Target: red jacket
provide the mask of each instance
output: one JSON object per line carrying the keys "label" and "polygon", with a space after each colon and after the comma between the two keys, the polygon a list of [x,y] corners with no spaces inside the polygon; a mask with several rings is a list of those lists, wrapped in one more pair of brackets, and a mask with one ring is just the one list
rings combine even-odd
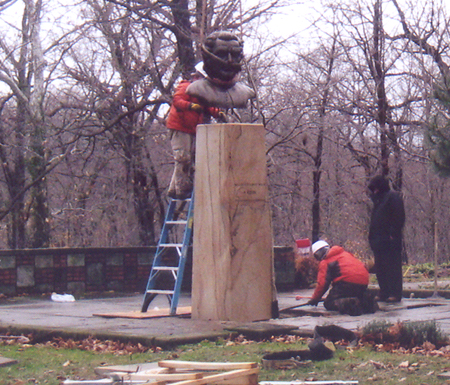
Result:
{"label": "red jacket", "polygon": [[333,246],[329,251],[326,257],[319,264],[317,280],[317,285],[312,297],[313,300],[320,300],[322,296],[326,293],[331,283],[339,282],[340,281],[362,285],[368,285],[369,281],[369,274],[367,269],[364,264],[350,253],[346,251],[340,246]]}
{"label": "red jacket", "polygon": [[[192,96],[186,94],[186,89],[192,83],[186,80],[182,80],[176,90],[172,102],[166,124],[167,128],[182,131],[191,134],[195,134],[197,125],[203,123],[203,114],[189,109],[191,103],[199,104],[199,100]],[[205,110],[214,117],[218,117],[219,109],[210,107]]]}

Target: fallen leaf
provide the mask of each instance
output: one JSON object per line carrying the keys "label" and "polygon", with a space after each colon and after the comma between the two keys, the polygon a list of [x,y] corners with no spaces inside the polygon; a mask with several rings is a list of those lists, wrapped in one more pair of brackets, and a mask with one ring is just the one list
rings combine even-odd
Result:
{"label": "fallen leaf", "polygon": [[372,360],[368,361],[377,369],[385,368],[385,365],[383,363],[374,361]]}
{"label": "fallen leaf", "polygon": [[408,368],[409,366],[409,361],[405,361],[401,362],[398,366],[400,368]]}

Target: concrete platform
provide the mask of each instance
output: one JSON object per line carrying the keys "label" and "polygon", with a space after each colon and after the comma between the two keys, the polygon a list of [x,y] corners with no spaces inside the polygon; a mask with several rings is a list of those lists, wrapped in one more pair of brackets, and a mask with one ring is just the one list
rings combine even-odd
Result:
{"label": "concrete platform", "polygon": [[[307,297],[313,294],[311,290],[278,293],[279,310],[281,310],[280,318],[242,324],[228,321],[206,321],[192,320],[189,315],[171,316],[162,316],[151,318],[142,318],[102,317],[94,314],[109,314],[140,311],[143,295],[140,294],[110,298],[83,299],[67,303],[53,302],[47,297],[40,299],[21,298],[15,301],[3,301],[0,305],[0,333],[11,333],[15,335],[33,333],[37,340],[45,340],[54,336],[84,338],[89,336],[150,344],[154,346],[168,347],[186,343],[194,343],[205,339],[226,338],[232,333],[244,334],[249,338],[254,338],[285,334],[292,331],[296,334],[310,335],[315,326],[334,324],[350,330],[356,330],[375,320],[385,320],[394,323],[398,321],[436,321],[442,332],[450,335],[450,301],[441,297],[420,299],[404,299],[398,304],[380,304],[381,310],[373,314],[368,314],[354,317],[326,311],[320,303],[318,307],[306,306],[288,311],[282,310],[303,303],[308,300],[294,300],[298,294]],[[168,302],[165,296],[160,295],[149,305],[149,310],[168,308]],[[178,306],[184,309],[190,305],[190,295],[182,295]]]}

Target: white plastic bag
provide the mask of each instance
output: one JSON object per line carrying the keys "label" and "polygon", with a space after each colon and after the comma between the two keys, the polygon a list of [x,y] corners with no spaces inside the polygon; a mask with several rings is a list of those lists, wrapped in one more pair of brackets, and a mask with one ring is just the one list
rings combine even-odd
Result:
{"label": "white plastic bag", "polygon": [[51,298],[52,301],[57,302],[74,302],[75,300],[74,296],[70,294],[62,294],[52,293]]}

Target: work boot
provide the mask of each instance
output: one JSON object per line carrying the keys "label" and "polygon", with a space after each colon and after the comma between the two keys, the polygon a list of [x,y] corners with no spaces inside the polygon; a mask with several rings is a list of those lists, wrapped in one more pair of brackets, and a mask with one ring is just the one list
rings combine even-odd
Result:
{"label": "work boot", "polygon": [[392,296],[390,297],[389,297],[384,301],[387,303],[397,303],[401,302],[401,298]]}
{"label": "work boot", "polygon": [[363,314],[363,309],[361,305],[361,303],[359,299],[355,297],[349,297],[345,298],[342,298],[336,301],[337,305],[338,305],[338,309],[341,314],[348,314],[352,316],[358,316]]}

